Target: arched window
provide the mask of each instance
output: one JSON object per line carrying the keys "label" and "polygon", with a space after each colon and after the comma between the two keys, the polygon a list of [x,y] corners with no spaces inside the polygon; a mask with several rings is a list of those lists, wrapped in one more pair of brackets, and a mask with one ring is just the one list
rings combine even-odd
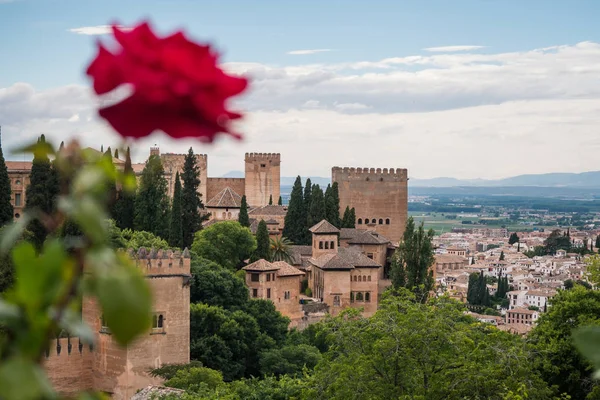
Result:
{"label": "arched window", "polygon": [[329,249],[329,242],[327,241],[325,241],[325,249]]}
{"label": "arched window", "polygon": [[369,292],[365,292],[365,295],[364,296],[365,302],[370,302],[370,294]]}
{"label": "arched window", "polygon": [[369,224],[369,219],[365,219],[365,224]]}
{"label": "arched window", "polygon": [[335,248],[334,241],[331,241],[330,244],[330,249],[334,249]]}
{"label": "arched window", "polygon": [[222,219],[226,219],[226,212],[223,212],[222,215]]}
{"label": "arched window", "polygon": [[362,292],[357,292],[356,295],[356,301],[363,301],[363,296]]}
{"label": "arched window", "polygon": [[319,243],[319,249],[323,249],[323,243],[321,240]]}
{"label": "arched window", "polygon": [[368,279],[369,283],[371,281],[371,277],[369,274]]}
{"label": "arched window", "polygon": [[358,281],[357,280],[357,278],[356,274],[353,278],[354,282]]}
{"label": "arched window", "polygon": [[359,274],[358,279],[358,281],[361,282],[361,277]]}
{"label": "arched window", "polygon": [[227,215],[228,219],[231,219],[232,215],[231,211],[230,213],[229,211]]}
{"label": "arched window", "polygon": [[163,328],[163,324],[164,318],[162,314],[158,316],[158,328]]}
{"label": "arched window", "polygon": [[366,276],[363,275],[363,282],[366,282],[367,280]]}
{"label": "arched window", "polygon": [[382,225],[383,223],[383,219],[379,219],[379,224]]}
{"label": "arched window", "polygon": [[362,218],[359,218],[357,222],[358,224],[362,224],[363,223]]}
{"label": "arched window", "polygon": [[390,220],[388,217],[385,221],[385,224],[388,225],[390,224]]}
{"label": "arched window", "polygon": [[374,217],[371,221],[372,224],[376,224],[377,222],[377,221]]}

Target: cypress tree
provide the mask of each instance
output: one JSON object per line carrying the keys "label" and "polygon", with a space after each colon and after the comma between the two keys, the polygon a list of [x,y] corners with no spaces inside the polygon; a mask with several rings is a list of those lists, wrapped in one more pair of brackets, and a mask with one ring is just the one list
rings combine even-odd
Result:
{"label": "cypress tree", "polygon": [[350,211],[350,207],[348,205],[345,210],[342,218],[342,222],[341,227],[344,228],[349,228]]}
{"label": "cypress tree", "polygon": [[136,230],[141,230],[150,232],[163,238],[168,238],[169,217],[169,201],[167,193],[168,184],[164,176],[164,170],[159,156],[155,155],[151,155],[147,161],[141,176],[140,185],[135,204],[135,214],[134,225]]}
{"label": "cypress tree", "polygon": [[269,234],[265,220],[261,220],[258,225],[257,230],[256,239],[257,243],[257,247],[254,253],[251,258],[251,262],[253,262],[261,259],[270,260],[270,241]]}
{"label": "cypress tree", "polygon": [[273,205],[273,198],[271,193],[269,200],[269,204],[268,202],[269,205]]}
{"label": "cypress tree", "polygon": [[310,228],[322,220],[326,218],[325,209],[325,201],[324,197],[323,192],[318,184],[314,184],[312,188],[310,207],[308,213],[308,224]]}
{"label": "cypress tree", "polygon": [[600,249],[600,236],[599,234],[596,238],[595,248],[596,247],[598,249]]}
{"label": "cypress tree", "polygon": [[200,172],[196,157],[193,152],[191,146],[185,158],[182,174],[183,185],[182,194],[183,233],[183,247],[190,248],[194,238],[194,234],[201,229],[203,220],[207,219],[209,216],[202,216],[201,212],[204,208],[201,197],[201,194],[197,192],[200,185]]}
{"label": "cypress tree", "polygon": [[331,203],[328,207],[330,208],[330,214],[331,214],[330,218],[334,219],[335,222],[330,222],[339,229],[341,227],[340,210],[339,187],[337,182],[334,182],[331,187]]}
{"label": "cypress tree", "polygon": [[110,145],[104,153],[108,158],[109,156],[112,160],[112,151]]}
{"label": "cypress tree", "polygon": [[59,152],[63,151],[63,150],[65,146],[64,141],[61,141],[59,148],[58,152],[59,150]]}
{"label": "cypress tree", "polygon": [[241,205],[239,214],[238,218],[238,222],[243,226],[246,227],[250,227],[250,222],[248,212],[248,208],[246,196],[244,195],[241,200]]}
{"label": "cypress tree", "polygon": [[[135,188],[131,191],[126,191],[120,188],[117,193],[117,198],[115,206],[115,221],[117,226],[122,229],[134,229],[134,225],[136,189]],[[124,168],[124,172],[125,174],[133,177],[135,183],[135,178],[130,155],[129,146],[126,151],[126,158]]]}
{"label": "cypress tree", "polygon": [[[45,214],[50,214],[55,210],[56,200],[60,190],[57,171],[51,163],[47,155],[35,154],[32,165],[30,176],[30,182],[26,189],[26,199],[25,210],[31,210],[36,209]],[[32,243],[40,250],[49,232],[40,221],[36,219],[29,224],[28,230],[32,232]],[[45,136],[41,135],[38,142],[45,143]]]}
{"label": "cypress tree", "polygon": [[279,204],[280,206],[283,205],[282,196],[279,196],[278,202],[278,206]]}
{"label": "cypress tree", "polygon": [[347,228],[355,228],[356,222],[356,216],[355,209],[354,207],[350,209],[350,215]]}
{"label": "cypress tree", "polygon": [[119,153],[118,149],[119,148],[115,149],[114,156],[114,158],[119,159]]}
{"label": "cypress tree", "polygon": [[303,198],[303,213],[302,220],[304,228],[302,234],[302,242],[297,244],[310,244],[312,241],[312,236],[310,232],[309,233],[309,228],[313,226],[309,222],[309,213],[312,195],[312,183],[310,179],[311,178],[307,178],[304,189]]}
{"label": "cypress tree", "polygon": [[13,212],[14,212],[12,204],[11,187],[10,180],[7,168],[3,154],[1,143],[1,131],[0,134],[0,226],[3,226],[13,221]]}
{"label": "cypress tree", "polygon": [[499,261],[504,261],[505,259],[505,255],[503,251],[502,250],[499,258]]}
{"label": "cypress tree", "polygon": [[179,172],[176,173],[170,218],[169,237],[169,245],[173,247],[182,248],[183,242],[182,217],[182,206],[181,202],[182,194],[182,188],[179,176]]}
{"label": "cypress tree", "polygon": [[[108,184],[106,189],[107,191],[107,198],[108,208],[109,214],[112,219],[116,219],[117,210],[117,206],[116,202],[117,198],[117,189],[114,181]],[[104,155],[114,167],[112,156],[112,152],[110,146],[104,154]]]}
{"label": "cypress tree", "polygon": [[[341,227],[339,215],[339,197],[336,205],[336,200],[333,191],[333,187],[329,184],[326,189],[324,197],[325,209],[325,217],[328,222],[335,226],[339,228]],[[336,186],[337,189],[337,183]]]}
{"label": "cypress tree", "polygon": [[305,226],[305,219],[303,219],[304,213],[304,204],[302,188],[301,178],[299,175],[295,181],[291,194],[287,212],[285,218],[283,231],[282,235],[295,244],[302,244],[303,242]]}
{"label": "cypress tree", "polygon": [[104,148],[102,144],[101,147],[100,152],[104,153]]}

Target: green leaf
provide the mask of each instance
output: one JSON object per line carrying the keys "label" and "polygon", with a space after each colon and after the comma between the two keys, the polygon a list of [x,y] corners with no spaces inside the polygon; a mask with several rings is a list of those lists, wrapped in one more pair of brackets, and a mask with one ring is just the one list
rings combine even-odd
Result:
{"label": "green leaf", "polygon": [[106,176],[102,169],[94,166],[86,166],[83,170],[77,173],[72,185],[72,190],[74,194],[78,196],[89,192],[93,192],[99,190],[103,188],[107,177]]}
{"label": "green leaf", "polygon": [[7,302],[1,299],[0,300],[0,320],[5,320],[18,318],[20,314],[19,309],[16,305]]}
{"label": "green leaf", "polygon": [[600,369],[600,326],[593,326],[589,327],[584,327],[577,329],[574,333],[574,342],[576,347],[580,352],[584,356],[593,363],[596,369]]}
{"label": "green leaf", "polygon": [[32,219],[32,215],[28,213],[24,213],[17,221],[7,226],[2,229],[2,234],[0,238],[0,254],[6,254],[14,245],[21,237],[26,227]]}
{"label": "green leaf", "polygon": [[143,275],[126,257],[119,257],[120,265],[116,265],[108,271],[98,271],[95,288],[105,320],[117,342],[124,346],[131,342],[136,336],[145,332],[149,329],[151,321],[151,310],[152,304],[151,293]]}
{"label": "green leaf", "polygon": [[69,332],[71,336],[75,336],[80,338],[84,343],[90,344],[94,342],[94,336],[93,332],[89,326],[82,320],[81,314],[73,312],[72,310],[66,310],[62,319],[60,322],[60,326]]}
{"label": "green leaf", "polygon": [[43,158],[47,157],[51,155],[55,155],[55,151],[52,145],[48,142],[38,142],[15,150],[12,152],[16,154],[21,153],[33,153],[35,158]]}
{"label": "green leaf", "polygon": [[105,242],[107,237],[106,226],[104,222],[107,217],[105,211],[99,202],[90,196],[85,196],[77,201],[64,198],[59,199],[58,208],[71,217],[77,223],[88,238],[94,243],[101,243]]}
{"label": "green leaf", "polygon": [[26,400],[30,399],[35,400],[43,398],[48,399],[55,398],[56,396],[42,368],[32,362],[19,358],[14,358],[2,362],[0,365],[0,397],[4,400]]}

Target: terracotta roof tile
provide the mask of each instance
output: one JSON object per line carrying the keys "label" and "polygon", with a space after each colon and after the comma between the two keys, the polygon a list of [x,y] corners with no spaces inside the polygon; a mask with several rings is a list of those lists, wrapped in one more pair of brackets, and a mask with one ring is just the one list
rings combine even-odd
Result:
{"label": "terracotta roof tile", "polygon": [[310,233],[319,233],[323,234],[330,233],[340,233],[340,230],[328,222],[328,221],[324,219],[309,229]]}
{"label": "terracotta roof tile", "polygon": [[312,258],[309,260],[312,264],[317,266],[322,269],[343,269],[366,268],[380,268],[382,266],[362,253],[352,249],[346,248],[338,248],[338,252],[325,254],[317,258]]}
{"label": "terracotta roof tile", "polygon": [[305,272],[302,271],[296,268],[284,261],[279,261],[271,263],[275,266],[279,267],[279,270],[277,272],[277,276],[292,276],[305,275]]}
{"label": "terracotta roof tile", "polygon": [[258,207],[253,209],[249,211],[249,216],[261,216],[265,215],[274,216],[285,216],[287,213],[287,206],[271,205],[265,205],[267,206]]}
{"label": "terracotta roof tile", "polygon": [[224,208],[241,208],[241,196],[234,191],[230,187],[226,187],[206,203],[205,207]]}
{"label": "terracotta roof tile", "polygon": [[275,264],[269,262],[264,259],[261,259],[244,267],[241,269],[248,271],[270,271],[279,270],[280,268],[279,266],[273,265]]}

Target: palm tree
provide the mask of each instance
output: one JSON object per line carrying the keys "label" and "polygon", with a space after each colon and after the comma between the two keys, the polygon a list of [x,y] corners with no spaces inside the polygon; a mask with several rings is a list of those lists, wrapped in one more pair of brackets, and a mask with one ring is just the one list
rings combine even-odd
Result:
{"label": "palm tree", "polygon": [[284,261],[290,263],[292,262],[291,248],[290,247],[292,243],[291,241],[284,237],[276,237],[275,239],[271,238],[270,241],[271,261]]}

